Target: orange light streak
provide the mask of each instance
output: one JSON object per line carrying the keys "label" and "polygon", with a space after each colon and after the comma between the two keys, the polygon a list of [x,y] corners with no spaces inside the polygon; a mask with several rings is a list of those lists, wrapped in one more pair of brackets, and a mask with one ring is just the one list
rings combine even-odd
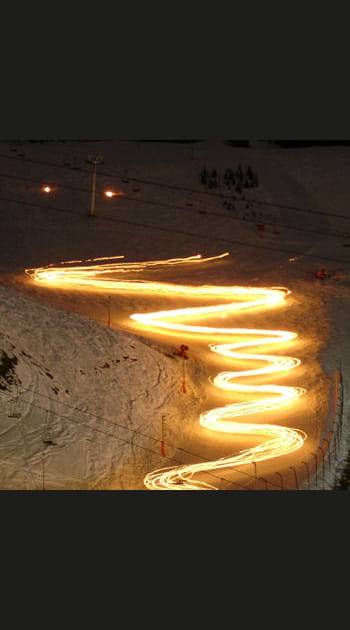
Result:
{"label": "orange light streak", "polygon": [[[284,287],[265,288],[209,285],[194,286],[135,280],[122,281],[118,275],[134,272],[141,273],[152,268],[202,263],[226,257],[228,252],[216,256],[204,258],[200,255],[185,258],[129,263],[112,261],[119,260],[124,256],[89,259],[90,264],[77,265],[85,261],[71,261],[72,266],[62,263],[58,266],[51,265],[24,271],[34,280],[50,286],[81,287],[87,290],[123,291],[162,295],[201,298],[218,298],[232,301],[224,304],[134,314],[129,317],[143,326],[146,330],[152,328],[198,336],[211,337],[215,340],[221,335],[233,337],[244,336],[244,340],[237,343],[209,344],[210,350],[231,359],[247,360],[266,363],[263,367],[245,370],[222,372],[210,380],[213,386],[231,392],[259,395],[255,399],[244,402],[234,403],[202,413],[199,419],[200,425],[208,429],[229,434],[263,435],[270,438],[261,444],[233,455],[210,462],[158,469],[146,475],[144,483],[147,488],[167,490],[174,489],[217,489],[215,486],[192,477],[201,473],[210,473],[217,470],[273,458],[290,453],[302,447],[307,436],[303,431],[272,424],[237,422],[232,418],[275,410],[294,402],[307,391],[303,388],[271,385],[238,384],[235,380],[290,370],[300,365],[300,360],[292,357],[237,352],[241,349],[291,341],[297,337],[296,333],[288,331],[240,328],[223,328],[183,323],[177,320],[193,320],[204,317],[225,316],[260,308],[271,308],[284,303],[290,291]],[[105,275],[116,275],[106,280]]]}

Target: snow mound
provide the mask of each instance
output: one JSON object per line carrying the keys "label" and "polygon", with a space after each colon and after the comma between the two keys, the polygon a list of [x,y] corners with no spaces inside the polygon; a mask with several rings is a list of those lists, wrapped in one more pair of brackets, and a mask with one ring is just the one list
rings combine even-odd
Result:
{"label": "snow mound", "polygon": [[[123,331],[117,331],[87,318],[26,297],[10,289],[0,287],[0,304],[2,315],[0,326],[0,396],[2,465],[0,471],[0,485],[3,489],[144,489],[143,478],[150,469],[168,464],[161,455],[162,417],[171,422],[167,437],[176,431],[176,444],[186,443],[186,435],[197,422],[204,396],[203,390],[206,377],[202,364],[189,365],[187,372],[187,396],[182,390],[182,361],[174,355],[169,348]],[[176,449],[168,446],[167,455],[176,459]]]}

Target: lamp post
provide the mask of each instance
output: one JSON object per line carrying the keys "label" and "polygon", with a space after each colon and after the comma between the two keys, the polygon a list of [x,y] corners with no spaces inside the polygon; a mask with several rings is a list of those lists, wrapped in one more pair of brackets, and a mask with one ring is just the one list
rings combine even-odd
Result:
{"label": "lamp post", "polygon": [[87,162],[93,164],[92,182],[91,203],[89,213],[88,217],[89,216],[90,217],[94,216],[95,202],[96,184],[96,166],[104,163],[103,156],[101,155],[89,155],[88,158]]}

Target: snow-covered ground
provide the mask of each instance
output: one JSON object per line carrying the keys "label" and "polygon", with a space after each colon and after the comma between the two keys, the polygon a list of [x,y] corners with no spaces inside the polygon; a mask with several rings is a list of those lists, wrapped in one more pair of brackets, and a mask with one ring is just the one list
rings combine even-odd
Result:
{"label": "snow-covered ground", "polygon": [[[81,288],[54,289],[37,284],[25,273],[25,269],[66,261],[123,255],[128,263],[202,255],[209,258],[228,251],[230,256],[195,267],[189,263],[169,270],[159,268],[150,278],[178,284],[286,287],[292,290],[284,308],[236,317],[234,327],[294,330],[299,336],[282,351],[302,359],[300,366],[279,383],[307,388],[307,394],[290,408],[272,412],[269,421],[305,430],[308,437],[301,450],[259,465],[259,474],[269,478],[310,460],[328,429],[331,378],[341,365],[346,395],[350,370],[349,329],[350,216],[347,174],[350,163],[350,147],[282,149],[274,145],[258,145],[253,148],[232,147],[218,140],[187,144],[116,141],[104,142],[1,142],[0,147],[0,224],[1,236],[0,263],[0,489],[144,489],[144,476],[156,468],[216,459],[254,445],[253,438],[220,437],[198,426],[198,416],[206,409],[228,402],[207,381],[221,369],[219,359],[209,352],[205,343],[179,336],[145,331],[130,319],[130,314],[191,305],[189,300],[129,293],[86,292]],[[239,165],[258,174],[258,185],[238,192],[223,179],[226,169],[236,170]],[[222,475],[221,489],[255,488],[252,467],[246,466],[242,474]],[[96,199],[94,217],[89,217],[93,168],[87,159],[102,154],[104,162],[96,167]],[[345,395],[342,447],[338,452],[340,466],[347,452],[349,431],[348,408]],[[183,389],[183,362],[175,353],[182,342],[189,344],[185,393]],[[204,167],[211,173],[214,168],[219,176],[217,188],[200,183]],[[312,280],[312,273],[323,264],[333,276],[324,282]],[[124,193],[109,199],[102,194],[108,189]],[[40,190],[44,184],[54,189],[47,195]]]}

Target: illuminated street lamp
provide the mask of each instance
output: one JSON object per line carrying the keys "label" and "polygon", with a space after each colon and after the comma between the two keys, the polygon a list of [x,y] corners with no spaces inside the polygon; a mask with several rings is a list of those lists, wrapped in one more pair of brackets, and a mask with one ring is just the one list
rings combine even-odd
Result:
{"label": "illuminated street lamp", "polygon": [[46,184],[42,186],[41,186],[40,190],[42,190],[40,191],[46,194],[49,194],[56,191],[59,188],[56,186],[54,186]]}
{"label": "illuminated street lamp", "polygon": [[104,192],[104,195],[108,198],[112,198],[118,196],[123,196],[125,193],[122,191],[118,191],[108,190]]}
{"label": "illuminated street lamp", "polygon": [[92,187],[91,200],[91,204],[89,214],[90,217],[94,216],[95,201],[96,185],[96,167],[98,164],[102,164],[104,163],[103,156],[101,155],[89,155],[88,158],[87,162],[92,164],[93,166]]}

